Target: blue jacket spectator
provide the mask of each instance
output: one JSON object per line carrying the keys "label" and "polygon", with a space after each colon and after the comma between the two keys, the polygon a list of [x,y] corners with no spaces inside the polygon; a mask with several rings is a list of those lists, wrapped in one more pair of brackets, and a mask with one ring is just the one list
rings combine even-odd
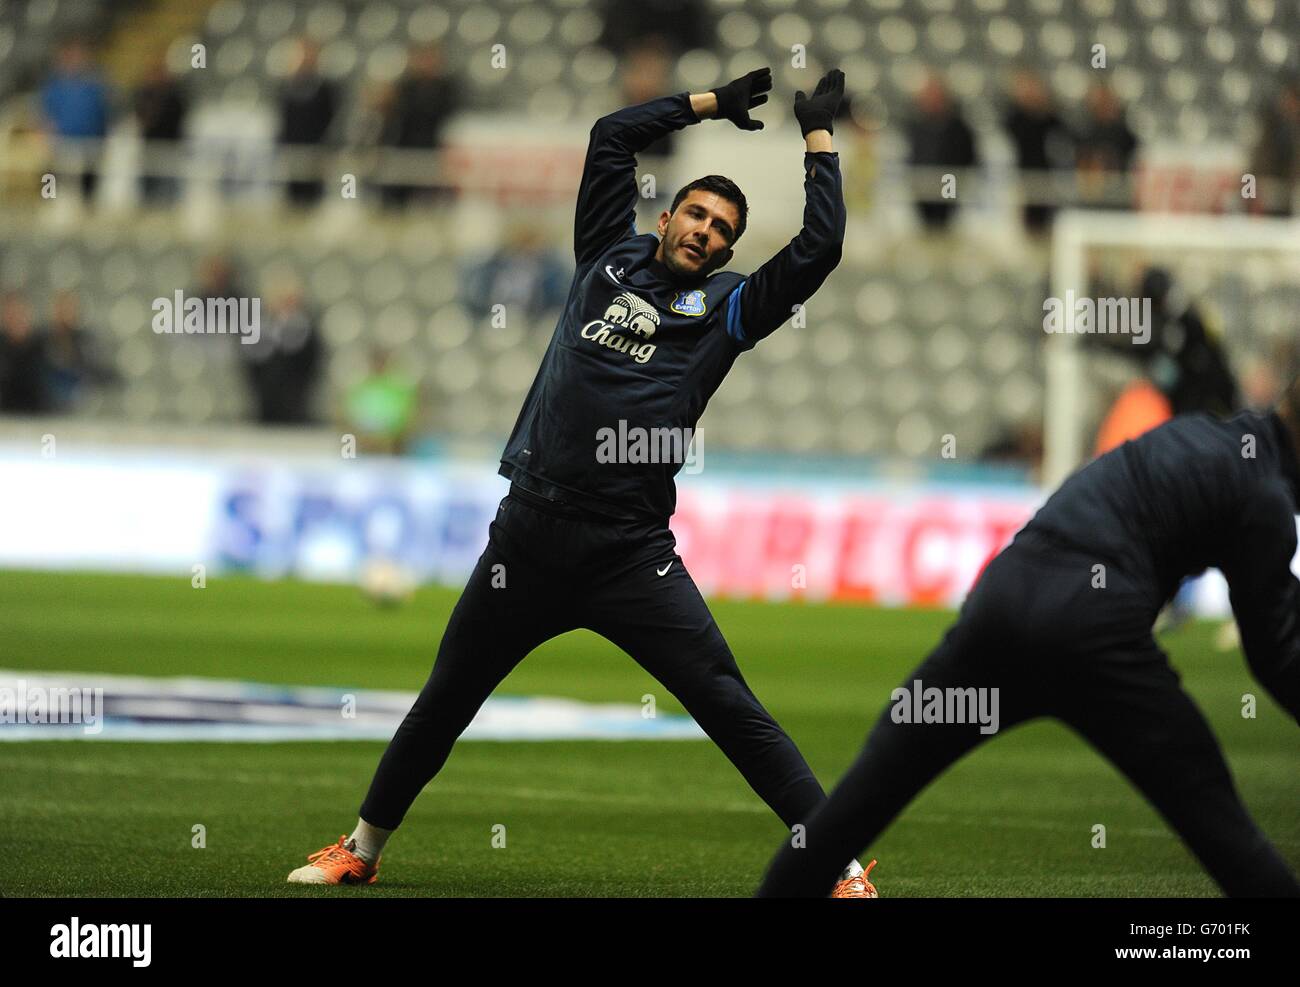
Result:
{"label": "blue jacket spectator", "polygon": [[[92,66],[89,52],[82,42],[74,40],[63,45],[59,50],[56,70],[41,90],[41,106],[49,129],[57,140],[101,140],[107,135],[109,120],[109,89]],[[79,161],[83,196],[89,199],[93,194],[97,179],[97,151],[91,150],[76,156]],[[68,154],[70,149],[62,148],[60,154]]]}

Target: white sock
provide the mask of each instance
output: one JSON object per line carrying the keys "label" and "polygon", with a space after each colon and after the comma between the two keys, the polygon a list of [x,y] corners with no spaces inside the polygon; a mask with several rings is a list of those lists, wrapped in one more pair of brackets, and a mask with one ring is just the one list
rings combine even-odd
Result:
{"label": "white sock", "polygon": [[856,859],[851,860],[850,864],[842,872],[840,880],[847,880],[862,874],[864,869]]}
{"label": "white sock", "polygon": [[350,838],[350,842],[354,844],[353,852],[369,865],[377,862],[388,839],[394,831],[376,827],[359,818],[357,826]]}

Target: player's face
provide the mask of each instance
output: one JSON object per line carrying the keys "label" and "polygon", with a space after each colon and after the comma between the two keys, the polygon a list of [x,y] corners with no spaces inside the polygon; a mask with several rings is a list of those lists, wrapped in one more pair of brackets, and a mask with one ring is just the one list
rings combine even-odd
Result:
{"label": "player's face", "polygon": [[659,222],[661,260],[675,274],[692,277],[706,275],[726,264],[732,256],[731,246],[739,218],[738,209],[733,203],[715,193],[693,189],[671,214],[664,212]]}

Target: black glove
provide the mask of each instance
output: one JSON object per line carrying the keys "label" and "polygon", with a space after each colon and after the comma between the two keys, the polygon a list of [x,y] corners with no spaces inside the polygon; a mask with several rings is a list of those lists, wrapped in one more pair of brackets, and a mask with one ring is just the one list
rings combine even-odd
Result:
{"label": "black glove", "polygon": [[807,98],[802,90],[795,93],[794,113],[800,125],[802,134],[806,137],[813,130],[824,129],[833,134],[833,119],[844,93],[844,73],[837,69],[830,71],[820,80],[812,97]]}
{"label": "black glove", "polygon": [[754,131],[763,129],[764,123],[750,118],[749,110],[766,103],[769,97],[761,94],[772,89],[771,67],[764,67],[739,78],[722,87],[710,91],[715,94],[718,103],[717,118],[729,120],[742,130]]}

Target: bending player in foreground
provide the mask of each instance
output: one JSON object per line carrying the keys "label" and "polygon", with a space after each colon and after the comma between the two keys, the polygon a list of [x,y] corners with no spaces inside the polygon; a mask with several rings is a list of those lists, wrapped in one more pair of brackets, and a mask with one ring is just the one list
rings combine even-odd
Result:
{"label": "bending player in foreground", "polygon": [[[290,882],[337,884],[374,882],[383,845],[491,692],[527,654],[549,637],[587,627],[621,647],[675,695],[766,803],[790,828],[808,818],[826,795],[794,744],[752,694],[698,590],[678,557],[668,523],[675,506],[674,478],[684,461],[697,420],[737,357],[775,330],[818,289],[840,260],[846,221],[838,156],[832,149],[832,120],[845,86],[842,72],[826,74],[810,99],[797,92],[793,109],[806,142],[804,227],[790,243],[749,277],[722,271],[746,225],[747,202],[734,183],[715,174],[686,185],[659,219],[658,234],[635,234],[636,154],[665,134],[710,117],[726,118],[745,131],[763,128],[748,112],[769,100],[771,69],[760,69],[708,93],[663,97],[610,114],[593,127],[577,204],[575,234],[576,274],[569,298],[502,458],[501,472],[513,482],[489,530],[489,541],[448,623],[430,678],[382,757],[352,836],[322,850],[289,875]],[[609,455],[608,436],[637,434],[674,438],[668,456]],[[861,867],[846,854],[835,893],[843,898],[876,896]]]}
{"label": "bending player in foreground", "polygon": [[[1121,770],[1166,819],[1228,896],[1300,896],[1300,883],[1241,804],[1215,738],[1152,635],[1151,626],[1183,577],[1217,565],[1227,578],[1247,660],[1255,677],[1291,715],[1300,718],[1300,584],[1289,568],[1297,549],[1295,516],[1300,510],[1300,380],[1272,414],[1244,413],[1225,423],[1200,414],[1176,419],[1094,460],[1065,483],[985,570],[944,640],[905,681],[903,689],[998,689],[1004,726],[1050,715],[1072,727]],[[758,892],[761,897],[825,895],[841,860],[869,845],[931,780],[986,738],[978,724],[899,723],[885,710],[856,761],[806,827],[806,848],[780,850]]]}

